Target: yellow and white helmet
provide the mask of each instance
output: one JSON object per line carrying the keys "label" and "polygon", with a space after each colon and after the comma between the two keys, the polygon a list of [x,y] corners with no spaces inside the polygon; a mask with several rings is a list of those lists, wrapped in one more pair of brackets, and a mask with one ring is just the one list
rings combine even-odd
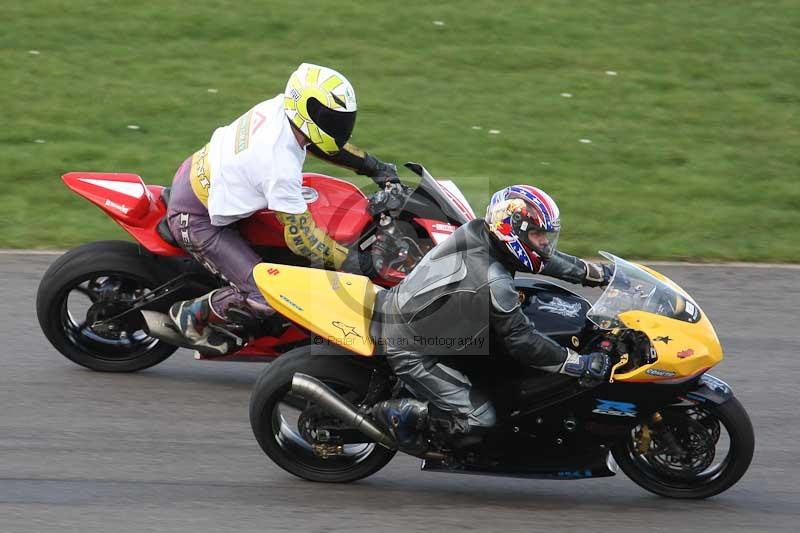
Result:
{"label": "yellow and white helmet", "polygon": [[354,89],[350,83],[343,75],[332,69],[303,62],[291,76],[285,89],[284,108],[289,121],[307,137],[311,143],[329,155],[337,153],[350,138],[355,122],[357,106]]}

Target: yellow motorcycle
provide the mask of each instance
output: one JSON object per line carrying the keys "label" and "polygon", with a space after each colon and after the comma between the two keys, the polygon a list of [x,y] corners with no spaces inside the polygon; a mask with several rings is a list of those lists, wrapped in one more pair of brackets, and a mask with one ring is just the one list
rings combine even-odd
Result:
{"label": "yellow motorcycle", "polygon": [[[744,475],[753,457],[754,435],[748,415],[727,384],[706,372],[723,359],[722,347],[707,316],[685,290],[656,271],[603,252],[616,268],[611,282],[594,305],[582,297],[553,283],[531,278],[516,279],[523,310],[544,334],[582,353],[602,350],[608,353],[613,364],[606,383],[593,388],[582,388],[575,379],[561,374],[546,374],[520,366],[493,344],[490,357],[454,359],[445,363],[468,374],[475,387],[490,393],[498,415],[498,423],[478,441],[462,447],[432,433],[426,435],[427,449],[413,453],[423,460],[423,471],[556,479],[582,479],[615,475],[618,467],[641,487],[663,496],[679,498],[707,498],[728,489]],[[254,275],[261,291],[278,312],[313,334],[313,344],[287,352],[260,375],[252,394],[249,415],[259,445],[277,465],[304,479],[326,482],[348,482],[371,475],[387,464],[399,449],[392,436],[367,415],[371,406],[386,399],[412,395],[393,375],[383,357],[379,326],[372,313],[380,289],[361,276],[270,264],[258,265]]]}

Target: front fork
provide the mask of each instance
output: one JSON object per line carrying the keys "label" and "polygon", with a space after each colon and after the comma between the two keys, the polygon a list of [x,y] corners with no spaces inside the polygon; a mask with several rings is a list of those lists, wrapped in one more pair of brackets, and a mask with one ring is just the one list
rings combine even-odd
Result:
{"label": "front fork", "polygon": [[649,422],[642,425],[641,432],[637,444],[637,448],[640,454],[644,455],[649,452],[653,434],[657,436],[661,442],[669,448],[671,454],[678,457],[684,457],[686,453],[682,446],[681,446],[672,432],[663,424],[663,417],[657,410],[651,417]]}
{"label": "front fork", "polygon": [[[689,391],[684,396],[678,397],[679,401],[674,405],[682,405],[687,403],[695,405],[701,405],[705,403],[720,404],[727,402],[733,395],[731,387],[720,379],[705,373],[698,380],[695,388]],[[673,455],[681,457],[686,456],[686,451],[678,442],[675,436],[663,422],[663,417],[660,412],[656,411],[651,416],[649,421],[642,426],[637,445],[638,450],[642,455],[649,451],[653,434],[656,434]]]}

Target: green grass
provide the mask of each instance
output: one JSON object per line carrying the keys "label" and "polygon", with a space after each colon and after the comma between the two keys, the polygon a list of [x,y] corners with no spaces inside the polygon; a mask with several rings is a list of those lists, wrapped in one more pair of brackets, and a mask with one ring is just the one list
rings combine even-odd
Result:
{"label": "green grass", "polygon": [[[518,181],[539,185],[557,199],[563,212],[563,250],[593,256],[600,247],[627,257],[800,262],[798,230],[800,226],[800,74],[797,51],[800,44],[800,4],[795,0],[744,2],[734,0],[475,2],[236,2],[225,0],[165,1],[29,0],[7,3],[0,25],[0,185],[0,247],[64,248],[95,239],[122,237],[122,232],[98,210],[66,189],[58,177],[72,170],[135,172],[149,182],[167,184],[182,159],[207,141],[214,127],[231,122],[250,106],[281,91],[290,72],[303,60],[332,66],[345,73],[355,85],[361,109],[353,141],[387,161],[422,161],[434,175],[456,178],[479,213],[493,190]],[[307,169],[341,175],[340,169],[309,159]]]}

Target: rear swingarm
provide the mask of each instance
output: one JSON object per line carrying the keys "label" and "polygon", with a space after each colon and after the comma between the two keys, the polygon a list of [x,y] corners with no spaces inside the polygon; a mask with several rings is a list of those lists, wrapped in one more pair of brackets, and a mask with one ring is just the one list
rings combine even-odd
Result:
{"label": "rear swingarm", "polygon": [[93,322],[89,327],[93,329],[117,322],[128,315],[141,310],[163,299],[190,284],[191,278],[197,278],[206,277],[202,274],[193,272],[186,272],[175,277],[151,291],[132,301],[132,307],[120,313],[105,319]]}

